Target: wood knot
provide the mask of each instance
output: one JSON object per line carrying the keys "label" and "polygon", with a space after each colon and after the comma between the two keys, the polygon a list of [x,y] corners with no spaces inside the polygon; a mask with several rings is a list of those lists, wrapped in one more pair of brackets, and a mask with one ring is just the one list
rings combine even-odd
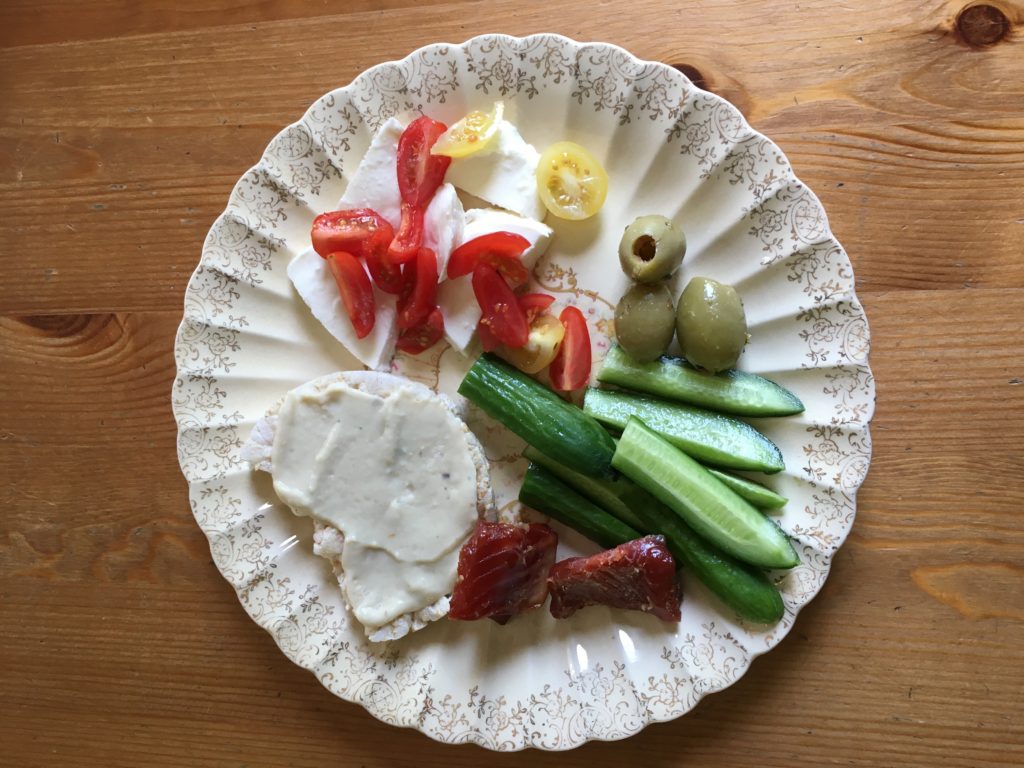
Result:
{"label": "wood knot", "polygon": [[699,69],[689,64],[682,63],[678,64],[670,64],[671,67],[684,75],[696,86],[704,90],[710,90],[706,79]]}
{"label": "wood knot", "polygon": [[85,314],[55,314],[53,315],[40,315],[24,316],[17,318],[23,325],[28,327],[37,336],[42,338],[65,339],[80,336],[89,326],[95,317]]}
{"label": "wood knot", "polygon": [[974,47],[985,47],[997,43],[1006,37],[1010,30],[1010,21],[1001,9],[991,5],[982,4],[969,6],[961,11],[956,20],[956,29],[961,39],[967,44]]}
{"label": "wood knot", "polygon": [[132,336],[126,328],[126,317],[109,313],[87,314],[75,314],[33,315],[13,318],[17,325],[18,336],[28,347],[46,354],[74,357],[93,354],[112,347],[122,347]]}

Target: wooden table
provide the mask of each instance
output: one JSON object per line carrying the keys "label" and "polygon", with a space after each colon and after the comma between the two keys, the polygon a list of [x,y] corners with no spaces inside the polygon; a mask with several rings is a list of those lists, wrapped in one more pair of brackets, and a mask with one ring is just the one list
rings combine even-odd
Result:
{"label": "wooden table", "polygon": [[[768,766],[823,765],[1011,766],[1024,764],[1024,83],[1024,4],[1000,0],[959,18],[962,2],[693,1],[571,2],[387,0],[148,3],[7,0],[0,9],[0,723],[0,763],[12,766],[472,766]],[[329,693],[287,660],[245,614],[211,562],[206,540],[193,521],[175,458],[175,428],[171,417],[172,345],[185,285],[205,234],[236,180],[281,127],[297,118],[312,100],[378,61],[401,57],[421,44],[497,30],[519,35],[544,30],[619,43],[640,56],[676,64],[734,103],[786,151],[801,177],[820,195],[853,262],[871,325],[878,397],[872,469],[860,496],[857,523],[820,598],[802,613],[790,636],[731,689],[703,701],[691,715],[617,744],[590,744],[570,754],[486,755],[475,747],[445,748],[414,732],[392,729]]]}

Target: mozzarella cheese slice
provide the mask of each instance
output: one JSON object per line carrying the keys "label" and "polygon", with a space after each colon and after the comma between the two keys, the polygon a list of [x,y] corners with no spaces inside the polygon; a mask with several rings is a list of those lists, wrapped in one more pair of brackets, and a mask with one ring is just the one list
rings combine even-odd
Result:
{"label": "mozzarella cheese slice", "polygon": [[446,175],[446,180],[463,190],[490,203],[528,218],[543,220],[546,210],[537,193],[536,170],[540,155],[534,147],[525,141],[511,122],[502,119],[495,134],[486,148],[467,157],[454,159]]}
{"label": "mozzarella cheese slice", "polygon": [[438,189],[426,210],[424,216],[424,245],[435,252],[438,263],[438,282],[444,281],[449,257],[454,248],[464,240],[465,214],[462,203],[457,194],[455,187],[446,182]]}
{"label": "mozzarella cheese slice", "polygon": [[373,329],[366,337],[358,339],[343,303],[336,283],[325,260],[310,248],[293,259],[288,266],[287,273],[293,285],[316,319],[365,366],[376,370],[387,369],[393,356],[397,335],[396,312],[396,297],[374,288],[374,296],[376,304],[376,317]]}
{"label": "mozzarella cheese slice", "polygon": [[[541,222],[494,209],[471,209],[465,213],[465,226],[461,243],[497,231],[508,231],[524,236],[532,244],[521,257],[523,263],[530,271],[547,248],[552,234],[552,229]],[[444,317],[446,338],[453,347],[466,355],[474,338],[481,313],[472,288],[471,275],[441,283],[438,292],[438,304]]]}
{"label": "mozzarella cheese slice", "polygon": [[385,218],[396,231],[399,227],[401,216],[401,199],[397,179],[397,156],[399,140],[405,127],[404,123],[392,116],[379,128],[361,162],[339,202],[339,209],[370,208]]}

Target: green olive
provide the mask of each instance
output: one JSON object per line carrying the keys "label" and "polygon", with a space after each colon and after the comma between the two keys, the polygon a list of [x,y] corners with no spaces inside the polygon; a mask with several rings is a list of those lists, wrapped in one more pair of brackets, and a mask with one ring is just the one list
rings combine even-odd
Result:
{"label": "green olive", "polygon": [[615,332],[618,343],[627,354],[638,362],[647,362],[655,360],[666,351],[672,340],[675,328],[675,317],[672,294],[664,283],[651,284],[639,283],[634,285],[622,296],[615,309]]}
{"label": "green olive", "polygon": [[686,239],[684,233],[667,218],[657,215],[640,216],[626,227],[619,245],[619,255],[621,266],[626,275],[635,281],[653,283],[669,276],[678,268],[682,261],[686,250]]}
{"label": "green olive", "polygon": [[676,314],[676,328],[682,353],[691,364],[714,373],[731,368],[735,365],[748,339],[745,314],[741,300],[733,287],[705,277],[694,277],[685,287],[680,297]]}

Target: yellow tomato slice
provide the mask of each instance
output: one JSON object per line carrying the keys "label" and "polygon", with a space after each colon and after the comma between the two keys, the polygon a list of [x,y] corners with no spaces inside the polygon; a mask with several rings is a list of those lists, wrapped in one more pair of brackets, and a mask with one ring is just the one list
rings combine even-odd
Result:
{"label": "yellow tomato slice", "polygon": [[431,154],[459,158],[471,155],[485,148],[494,136],[503,117],[503,101],[494,102],[491,112],[474,111],[455,123],[439,137],[431,149]]}
{"label": "yellow tomato slice", "polygon": [[559,320],[551,315],[545,314],[537,317],[531,325],[526,345],[520,348],[510,348],[503,345],[497,350],[502,357],[525,373],[531,374],[539,372],[549,365],[557,353],[565,334],[565,328]]}
{"label": "yellow tomato slice", "polygon": [[539,194],[548,211],[561,219],[580,220],[591,217],[599,211],[605,200],[608,187],[608,177],[603,167],[586,149],[572,142],[564,141],[555,143],[546,149],[539,160],[536,173]]}

